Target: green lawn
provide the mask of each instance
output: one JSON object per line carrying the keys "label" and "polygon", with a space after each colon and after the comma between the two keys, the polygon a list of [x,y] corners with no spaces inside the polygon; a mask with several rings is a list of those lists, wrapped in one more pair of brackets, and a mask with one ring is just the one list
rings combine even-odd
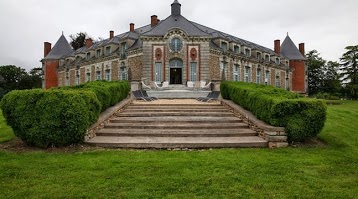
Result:
{"label": "green lawn", "polygon": [[0,198],[356,198],[358,194],[358,137],[357,133],[358,111],[358,102],[346,102],[342,105],[333,105],[328,107],[328,117],[325,128],[319,137],[327,142],[326,146],[274,149],[227,149],[196,151],[177,151],[103,150],[71,153],[59,152],[25,152],[17,153],[0,150]]}
{"label": "green lawn", "polygon": [[12,129],[7,126],[1,110],[0,111],[0,143],[2,143],[13,139],[14,137],[14,133],[13,135]]}

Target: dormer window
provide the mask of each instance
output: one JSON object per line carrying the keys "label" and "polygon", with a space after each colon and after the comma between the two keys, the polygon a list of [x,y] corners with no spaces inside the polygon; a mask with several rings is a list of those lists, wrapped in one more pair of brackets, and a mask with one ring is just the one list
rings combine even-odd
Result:
{"label": "dormer window", "polygon": [[270,60],[270,55],[265,55],[265,62],[269,62]]}
{"label": "dormer window", "polygon": [[101,56],[101,50],[99,48],[96,52],[97,58]]}
{"label": "dormer window", "polygon": [[86,59],[89,60],[90,58],[90,53],[89,51],[86,55]]}
{"label": "dormer window", "polygon": [[280,58],[276,58],[275,61],[276,64],[280,64]]}
{"label": "dormer window", "polygon": [[225,42],[221,42],[221,47],[224,52],[228,51],[227,50],[227,43]]}
{"label": "dormer window", "polygon": [[257,52],[257,59],[260,60],[262,59],[261,54],[260,52]]}
{"label": "dormer window", "polygon": [[245,56],[250,57],[251,55],[251,50],[249,48],[245,48]]}
{"label": "dormer window", "polygon": [[240,53],[240,46],[235,45],[234,48],[234,52],[238,54]]}
{"label": "dormer window", "polygon": [[111,47],[110,46],[106,47],[106,49],[105,54],[108,55],[111,53]]}

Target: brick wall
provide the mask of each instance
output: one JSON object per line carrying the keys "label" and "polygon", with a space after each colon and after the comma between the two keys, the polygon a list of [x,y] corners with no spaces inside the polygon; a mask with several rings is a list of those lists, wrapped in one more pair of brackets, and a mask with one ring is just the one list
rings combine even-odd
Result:
{"label": "brick wall", "polygon": [[48,89],[52,87],[58,87],[58,76],[57,69],[59,65],[59,62],[56,60],[46,60],[45,63],[45,89]]}
{"label": "brick wall", "polygon": [[304,61],[301,61],[293,60],[291,61],[290,62],[290,67],[293,72],[292,73],[292,86],[291,90],[297,92],[302,92],[302,93],[306,92],[305,87],[305,65]]}

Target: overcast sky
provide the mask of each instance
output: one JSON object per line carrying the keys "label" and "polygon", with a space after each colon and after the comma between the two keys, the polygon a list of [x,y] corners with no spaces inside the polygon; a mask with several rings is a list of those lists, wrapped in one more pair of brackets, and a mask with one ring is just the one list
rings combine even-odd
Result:
{"label": "overcast sky", "polygon": [[[306,52],[314,49],[318,50],[323,58],[330,61],[337,61],[345,51],[344,48],[349,45],[358,45],[358,0],[352,0],[258,0],[249,1],[245,0],[178,0],[182,5],[182,15],[187,19],[272,49],[274,40],[279,39],[283,41],[288,31],[291,38],[297,45],[302,42],[306,44]],[[93,38],[109,38],[109,30],[115,30],[115,35],[128,31],[130,23],[135,23],[136,28],[150,23],[150,16],[155,14],[160,19],[164,19],[170,15],[170,5],[174,0],[105,0],[101,1],[95,0],[0,0],[0,65],[15,65],[28,69],[41,66],[40,61],[43,57],[43,42],[49,41],[53,46],[63,31],[69,42],[69,35],[81,32],[86,32]]]}

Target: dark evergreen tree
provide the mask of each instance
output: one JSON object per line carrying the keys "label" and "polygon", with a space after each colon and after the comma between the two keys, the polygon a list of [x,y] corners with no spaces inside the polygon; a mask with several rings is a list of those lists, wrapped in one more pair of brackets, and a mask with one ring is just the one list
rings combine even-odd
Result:
{"label": "dark evergreen tree", "polygon": [[348,51],[344,53],[340,59],[341,63],[341,67],[340,69],[342,72],[342,79],[343,81],[346,85],[346,89],[348,89],[348,93],[350,98],[354,99],[358,99],[358,45],[354,46],[347,46],[345,49]]}
{"label": "dark evergreen tree", "polygon": [[70,43],[73,49],[76,50],[84,46],[85,46],[86,39],[90,38],[87,34],[86,32],[81,32],[74,35],[70,35],[70,39],[71,39]]}

